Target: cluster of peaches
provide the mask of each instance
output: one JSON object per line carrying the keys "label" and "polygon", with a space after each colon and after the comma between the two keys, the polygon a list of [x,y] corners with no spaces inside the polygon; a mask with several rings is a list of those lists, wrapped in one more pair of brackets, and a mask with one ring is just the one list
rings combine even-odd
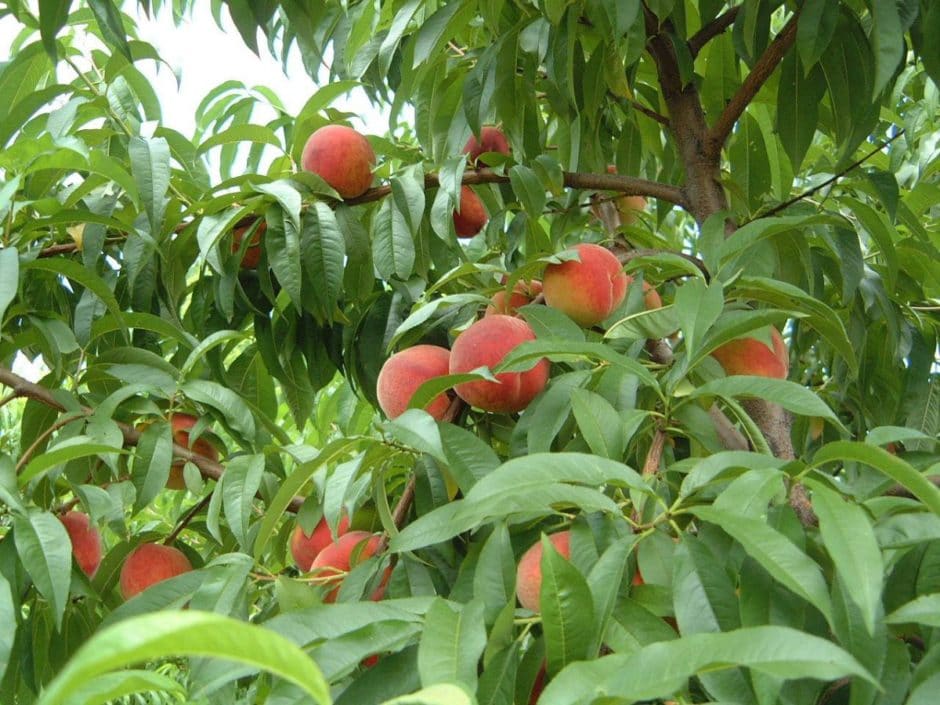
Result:
{"label": "cluster of peaches", "polygon": [[[344,199],[352,199],[362,195],[371,187],[376,159],[374,151],[366,138],[354,129],[347,126],[334,124],[321,127],[310,135],[302,151],[301,169],[318,175]],[[488,221],[489,217],[483,202],[469,186],[462,186],[459,207],[454,211],[453,218],[456,235],[460,238],[470,238],[479,233]],[[475,164],[484,153],[510,154],[509,143],[497,127],[487,126],[481,129],[481,138],[471,137],[463,150]],[[240,266],[244,269],[257,268],[261,254],[260,243],[267,226],[262,220],[257,226],[243,254]],[[246,225],[234,229],[231,250],[236,254],[241,250],[244,237],[252,226]]]}

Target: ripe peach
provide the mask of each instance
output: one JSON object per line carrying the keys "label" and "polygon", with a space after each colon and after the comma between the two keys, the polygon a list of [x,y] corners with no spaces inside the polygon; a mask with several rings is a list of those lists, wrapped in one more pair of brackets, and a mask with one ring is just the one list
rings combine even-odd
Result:
{"label": "ripe peach", "polygon": [[[450,358],[450,351],[442,347],[431,345],[417,345],[393,354],[383,365],[378,376],[376,393],[381,409],[392,420],[405,412],[413,395],[421,384],[430,379],[448,374]],[[425,408],[436,420],[441,420],[448,408],[450,401],[445,393],[440,393]]]}
{"label": "ripe peach", "polygon": [[532,302],[542,291],[542,284],[540,280],[532,280],[528,281],[518,281],[507,299],[507,293],[505,289],[496,292],[491,298],[491,302],[485,310],[484,316],[489,316],[495,314],[516,315],[519,308]]}
{"label": "ripe peach", "polygon": [[159,544],[145,543],[137,547],[127,556],[121,570],[119,579],[121,594],[126,601],[157,583],[192,570],[192,565],[186,556],[176,548]]}
{"label": "ripe peach", "polygon": [[[327,587],[335,585],[324,597],[324,602],[335,603],[344,575],[358,564],[373,556],[378,548],[381,539],[380,535],[362,531],[351,531],[341,536],[334,542],[325,547],[314,559],[310,568],[311,572],[322,571],[322,576]],[[371,596],[372,600],[378,601],[384,596],[385,588],[391,572],[391,565],[386,570],[380,583]],[[352,563],[355,554],[356,564]],[[362,548],[357,548],[365,542]]]}
{"label": "ripe peach", "polygon": [[[189,448],[192,452],[215,461],[219,458],[218,451],[209,441],[201,437],[195,440],[190,448],[190,439],[189,432],[199,419],[195,416],[184,413],[170,415],[169,420],[173,434],[173,443]],[[171,467],[170,474],[166,485],[167,489],[185,489],[185,483],[183,470],[185,462],[181,460],[176,460]]]}
{"label": "ripe peach", "polygon": [[97,528],[91,524],[88,515],[78,511],[69,511],[59,517],[69,536],[75,561],[86,575],[90,578],[94,576],[99,566],[102,556],[102,543],[100,534]]}
{"label": "ripe peach", "polygon": [[469,186],[461,186],[459,213],[456,209],[453,214],[453,218],[456,235],[460,238],[470,238],[479,233],[487,223],[489,217],[483,202]]}
{"label": "ripe peach", "polygon": [[[261,253],[260,241],[266,230],[266,224],[263,220],[253,234],[249,245],[246,249],[240,265],[241,269],[255,269],[260,261]],[[251,227],[251,225],[234,228],[231,246],[233,254],[237,254],[241,247],[244,236]]]}
{"label": "ripe peach", "polygon": [[498,127],[492,126],[483,126],[481,130],[479,140],[475,135],[471,135],[462,152],[469,155],[471,163],[478,166],[486,163],[479,160],[480,154],[491,152],[509,155],[511,151],[508,141],[503,133]]}
{"label": "ripe peach", "polygon": [[[539,599],[542,577],[541,572],[542,544],[540,540],[529,548],[520,559],[517,569],[516,591],[519,602],[523,607],[534,612],[540,612]],[[549,540],[560,555],[570,560],[570,531],[563,531],[548,536]]]}
{"label": "ripe peach", "polygon": [[617,209],[622,225],[630,225],[637,221],[637,212],[645,210],[647,203],[646,197],[633,195],[631,196],[625,196],[617,199],[616,202]]}
{"label": "ripe peach", "polygon": [[[496,314],[484,318],[474,323],[456,338],[451,352],[450,365],[450,374],[466,373],[483,366],[494,368],[507,354],[521,343],[535,339],[535,334],[525,321],[511,316]],[[496,375],[497,382],[482,380],[462,383],[455,386],[455,391],[459,397],[471,405],[487,411],[506,413],[522,411],[548,383],[549,361],[542,359],[530,370],[523,372],[504,372]]]}
{"label": "ripe peach", "polygon": [[[310,534],[306,534],[298,523],[292,534],[290,544],[290,550],[296,566],[303,571],[309,571],[314,560],[321,551],[333,542],[333,539],[330,528],[325,518],[322,518]],[[348,532],[349,524],[349,518],[343,514],[337,528],[337,536],[341,536]]]}
{"label": "ripe peach", "polygon": [[712,356],[720,363],[727,375],[753,375],[784,379],[788,376],[789,364],[788,348],[776,327],[770,327],[773,349],[762,341],[752,337],[744,337],[729,341],[712,352]]}
{"label": "ripe peach", "polygon": [[373,149],[366,138],[352,128],[341,125],[327,125],[315,131],[308,139],[303,149],[301,165],[304,170],[318,174],[325,181],[345,199],[354,198],[361,195],[372,185],[372,172],[376,159]]}
{"label": "ripe peach", "polygon": [[574,247],[581,261],[570,260],[557,264],[550,264],[546,267],[543,279],[543,292],[547,304],[564,312],[581,326],[590,327],[604,320],[620,305],[626,295],[627,279],[617,258],[608,250],[596,244],[582,243]]}
{"label": "ripe peach", "polygon": [[[644,303],[647,310],[657,309],[662,307],[662,300],[656,289],[651,286],[648,282],[644,281],[643,284],[642,289],[644,293]],[[626,275],[628,288],[631,283],[633,280],[632,276]]]}

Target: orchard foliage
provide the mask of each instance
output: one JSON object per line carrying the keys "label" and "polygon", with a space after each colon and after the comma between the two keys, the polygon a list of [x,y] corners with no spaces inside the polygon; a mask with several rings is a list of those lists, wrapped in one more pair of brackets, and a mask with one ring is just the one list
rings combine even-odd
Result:
{"label": "orchard foliage", "polygon": [[[940,301],[939,0],[514,0],[215,1],[250,48],[299,53],[320,88],[294,116],[267,87],[224,82],[204,97],[193,136],[173,131],[141,67],[164,63],[156,49],[136,37],[134,13],[172,10],[182,22],[194,0],[0,2],[22,26],[0,80],[0,704],[144,702],[481,705],[682,702],[885,705],[934,702],[940,680],[940,386],[937,346]],[[624,300],[598,325],[585,329],[538,298],[518,311],[536,335],[492,369],[445,376],[421,384],[408,411],[390,421],[377,412],[377,374],[392,352],[419,344],[450,346],[493,297],[569,259],[577,243],[601,243],[617,255],[631,279]],[[350,123],[332,104],[357,85],[391,113],[388,134],[368,136],[378,160],[372,190],[347,201],[299,164],[307,138],[324,125]],[[454,400],[438,422],[420,407],[453,386],[531,369],[550,360],[549,384],[520,414],[487,413]],[[377,534],[341,581],[295,568],[289,548],[294,527],[336,526],[345,512],[352,530]],[[789,377],[725,376],[711,352],[743,335],[769,345],[771,324],[784,333]],[[125,558],[140,544],[166,542],[194,566],[124,602],[118,581]],[[59,514],[89,514],[105,546],[98,571],[83,573]],[[453,217],[464,184],[472,186],[490,217],[478,236],[458,242]],[[540,540],[538,613],[517,606],[517,562]],[[470,163],[462,149],[486,125],[499,125],[512,150]],[[34,385],[11,371],[21,358],[40,359],[49,371]],[[570,561],[543,535],[570,530]],[[617,199],[647,197],[636,219]],[[646,309],[643,287],[652,285],[664,304]],[[181,431],[170,421],[186,413],[197,420]]]}

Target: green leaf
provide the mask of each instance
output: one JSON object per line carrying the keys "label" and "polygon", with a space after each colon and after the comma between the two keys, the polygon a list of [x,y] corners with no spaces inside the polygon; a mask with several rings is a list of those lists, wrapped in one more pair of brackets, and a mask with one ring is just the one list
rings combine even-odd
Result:
{"label": "green leaf", "polygon": [[871,38],[875,59],[875,75],[871,99],[875,101],[897,69],[903,57],[905,45],[904,36],[896,2],[873,2],[871,6],[872,16],[872,33]]}
{"label": "green leaf", "polygon": [[592,657],[587,651],[595,636],[595,614],[592,594],[586,580],[571,562],[559,554],[547,535],[541,536],[542,554],[540,563],[541,577],[539,603],[546,646],[547,673],[556,674],[570,663]]}
{"label": "green leaf", "polygon": [[727,398],[758,398],[771,401],[794,413],[806,416],[816,416],[824,418],[841,427],[841,422],[832,410],[814,393],[801,385],[790,381],[759,376],[737,375],[713,380],[695,389],[687,398],[692,399],[714,395]]}
{"label": "green leaf", "polygon": [[623,425],[620,417],[615,408],[601,395],[577,387],[571,391],[571,407],[579,428],[586,442],[595,455],[616,460],[622,457],[624,450]]}
{"label": "green leaf", "polygon": [[119,323],[122,329],[125,328],[120,306],[112,291],[101,277],[75,261],[57,257],[37,259],[24,264],[22,268],[24,273],[35,270],[50,272],[63,276],[79,284],[92,292],[105,304],[109,311]]}
{"label": "green leaf", "polygon": [[547,198],[543,185],[532,169],[522,165],[515,165],[509,171],[510,181],[516,196],[527,212],[534,218],[541,217]]}
{"label": "green leaf", "polygon": [[905,624],[912,623],[940,629],[940,593],[926,595],[922,595],[900,607],[885,617],[885,621],[890,624]]}
{"label": "green leaf", "polygon": [[687,282],[677,290],[674,305],[675,313],[684,337],[687,350],[690,356],[696,352],[698,345],[706,333],[722,312],[724,304],[722,282],[715,281],[708,285],[698,277]]}
{"label": "green leaf", "polygon": [[821,536],[849,597],[860,610],[869,634],[873,634],[881,599],[884,564],[872,525],[865,512],[860,506],[848,502],[818,481],[809,485],[812,489],[812,505],[818,517]]}
{"label": "green leaf", "polygon": [[256,429],[253,415],[245,403],[236,393],[216,382],[205,380],[192,380],[181,385],[180,389],[188,398],[212,407],[221,412],[229,426],[247,440],[254,440]]}
{"label": "green leaf", "polygon": [[[798,22],[797,37],[796,41],[798,53],[806,74],[819,61],[832,39],[836,28],[840,7],[838,3],[834,3],[827,0],[806,0],[803,4]],[[794,170],[798,169],[798,164],[794,163]]]}
{"label": "green leaf", "polygon": [[226,463],[226,468],[222,480],[222,497],[223,507],[229,527],[239,544],[246,552],[250,550],[249,525],[254,497],[261,484],[265,463],[264,454],[237,456]]}
{"label": "green leaf", "polygon": [[57,56],[55,40],[57,35],[67,22],[71,6],[71,0],[39,0],[39,14],[40,34],[46,50],[54,60]]}
{"label": "green leaf", "polygon": [[859,442],[837,441],[828,444],[819,449],[813,458],[813,465],[818,466],[834,461],[850,461],[862,463],[875,469],[906,488],[935,514],[940,515],[940,490],[910,464],[880,448]]}
{"label": "green leaf", "polygon": [[477,688],[477,665],[486,643],[486,632],[483,617],[483,601],[475,600],[463,605],[457,605],[436,597],[425,615],[424,627],[418,649],[418,667],[422,684],[427,687],[437,683],[459,683],[473,690]]}
{"label": "green leaf", "polygon": [[463,27],[472,18],[475,7],[473,3],[460,0],[444,4],[444,5],[421,23],[414,40],[414,53],[412,68],[416,68],[433,57],[437,59],[441,54],[445,43],[452,34],[452,29]]}
{"label": "green leaf", "polygon": [[122,22],[120,10],[111,0],[89,0],[88,4],[95,18],[103,37],[107,43],[115,47],[129,60],[133,61],[130,47],[128,43],[125,30]]}
{"label": "green leaf", "polygon": [[414,693],[400,696],[382,702],[381,705],[476,705],[474,698],[465,688],[455,684],[439,683],[422,689]]}
{"label": "green leaf", "polygon": [[98,443],[91,443],[86,436],[75,436],[60,443],[55,447],[33,457],[20,474],[18,480],[21,487],[25,486],[33,479],[50,469],[76,459],[94,456],[107,453],[122,453],[124,449]]}
{"label": "green leaf", "polygon": [[14,603],[13,592],[10,584],[4,576],[0,573],[0,622],[8,626],[0,632],[0,681],[2,681],[10,662],[18,626],[17,612],[19,611],[19,605]]}
{"label": "green leaf", "polygon": [[[801,70],[800,62],[791,51],[786,55],[781,63],[777,97],[776,129],[782,145],[789,159],[794,172],[798,171],[817,131],[819,106],[826,89],[824,72],[814,63],[808,73]],[[838,6],[826,0],[814,0],[816,5]],[[800,18],[798,32],[802,31],[806,17],[805,11]]]}
{"label": "green leaf", "polygon": [[139,693],[163,692],[181,699],[185,698],[185,689],[179,682],[165,675],[150,671],[133,669],[114,673],[102,674],[91,679],[71,693],[69,700],[69,705],[102,705],[113,702],[123,697]]}
{"label": "green leaf", "polygon": [[130,138],[128,149],[131,165],[131,171],[148,216],[151,237],[157,238],[161,234],[170,183],[170,147],[164,138],[144,138],[135,136]]}
{"label": "green leaf", "polygon": [[832,608],[827,586],[820,567],[785,536],[761,520],[738,516],[734,513],[703,506],[688,510],[703,520],[717,525],[734,539],[778,581],[814,606],[827,618],[831,622]]}
{"label": "green leaf", "polygon": [[689,635],[676,640],[650,644],[629,655],[616,654],[572,665],[553,679],[539,700],[539,705],[586,705],[606,696],[613,702],[643,701],[669,697],[684,688],[689,678],[697,674],[742,666],[783,679],[810,678],[829,681],[853,674],[874,683],[874,677],[850,655],[829,641],[791,628],[776,626],[762,626],[721,633],[708,633]]}
{"label": "green leaf", "polygon": [[590,589],[594,608],[594,622],[593,637],[586,651],[589,657],[599,652],[620,593],[629,555],[640,538],[636,535],[631,535],[612,543],[601,555],[587,576],[587,584]]}
{"label": "green leaf", "polygon": [[19,285],[19,256],[15,247],[5,247],[0,250],[0,325],[2,325],[4,315],[8,306],[16,296]]}
{"label": "green leaf", "polygon": [[540,340],[524,342],[511,350],[493,370],[494,374],[502,372],[527,370],[535,366],[542,357],[557,362],[571,362],[589,360],[609,363],[639,377],[642,382],[655,388],[657,384],[656,378],[638,361],[616,352],[611,346],[601,343],[571,342],[556,339]]}
{"label": "green leaf", "polygon": [[346,248],[344,236],[340,230],[334,213],[325,203],[318,201],[304,214],[301,241],[305,277],[311,285],[308,289],[315,306],[307,308],[321,319],[331,320],[343,287],[344,268],[346,259]]}
{"label": "green leaf", "polygon": [[73,692],[99,675],[137,663],[177,656],[202,656],[226,659],[266,670],[297,685],[318,704],[327,705],[331,702],[328,686],[316,665],[303,651],[283,637],[269,630],[220,615],[191,610],[150,614],[126,620],[96,633],[78,650],[47,686],[36,705],[55,705],[68,703]]}
{"label": "green leaf", "polygon": [[148,505],[165,487],[170,471],[173,456],[171,431],[169,425],[164,423],[155,423],[144,430],[136,447],[131,479],[137,491],[133,509],[138,511]]}
{"label": "green leaf", "polygon": [[233,126],[212,135],[200,144],[196,153],[201,154],[216,146],[235,143],[248,142],[264,145],[271,145],[283,151],[281,142],[277,134],[270,128],[262,125],[243,124]]}
{"label": "green leaf", "polygon": [[682,483],[679,496],[683,498],[690,496],[700,489],[713,482],[726,480],[729,473],[737,473],[739,469],[748,470],[756,470],[768,468],[779,469],[786,461],[765,454],[742,451],[723,451],[702,459],[698,459],[691,471],[689,471]]}
{"label": "green leaf", "polygon": [[22,563],[40,594],[52,605],[57,629],[61,629],[62,621],[68,599],[72,561],[71,541],[62,522],[51,513],[32,510],[27,516],[13,515],[13,527],[16,549]]}

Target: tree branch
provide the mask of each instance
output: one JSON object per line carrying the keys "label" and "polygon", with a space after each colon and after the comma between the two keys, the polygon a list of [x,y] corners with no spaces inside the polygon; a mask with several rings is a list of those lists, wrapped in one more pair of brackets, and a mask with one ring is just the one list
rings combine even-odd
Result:
{"label": "tree branch", "polygon": [[[684,207],[684,199],[681,191],[677,186],[622,175],[573,172],[564,172],[563,179],[565,187],[574,189],[604,191],[614,191],[628,195],[645,196],[662,200]],[[490,169],[485,168],[476,170],[468,170],[464,172],[462,183],[468,185],[491,183],[510,183],[509,176]],[[342,201],[346,205],[355,205],[379,200],[391,194],[391,186],[385,185],[369,190],[359,197]],[[425,178],[425,189],[439,188],[440,184],[437,174],[427,174]]]}
{"label": "tree branch", "polygon": [[[32,399],[49,407],[62,411],[66,410],[53,396],[50,390],[20,377],[6,367],[0,366],[0,384],[10,388],[16,397]],[[203,476],[218,481],[224,473],[224,467],[221,463],[194,452],[185,446],[173,443],[172,448],[174,457],[194,464]],[[122,422],[114,421],[122,433],[124,446],[136,446],[139,442],[141,434],[136,428]],[[299,510],[306,498],[294,497],[287,508],[294,513]],[[91,407],[81,406],[81,412],[88,415],[94,411]]]}
{"label": "tree branch", "polygon": [[717,158],[737,121],[769,77],[795,42],[800,9],[797,9],[784,27],[758,59],[753,67],[708,133],[708,153]]}
{"label": "tree branch", "polygon": [[906,131],[902,128],[899,132],[883,142],[877,147],[836,174],[817,185],[784,202],[777,205],[765,212],[757,215],[754,220],[774,215],[785,210],[794,204],[814,194],[832,184],[867,161],[903,135]]}
{"label": "tree branch", "polygon": [[695,58],[704,46],[712,39],[718,36],[727,30],[735,21],[743,5],[738,5],[728,10],[705,25],[688,40],[688,47],[693,58]]}

